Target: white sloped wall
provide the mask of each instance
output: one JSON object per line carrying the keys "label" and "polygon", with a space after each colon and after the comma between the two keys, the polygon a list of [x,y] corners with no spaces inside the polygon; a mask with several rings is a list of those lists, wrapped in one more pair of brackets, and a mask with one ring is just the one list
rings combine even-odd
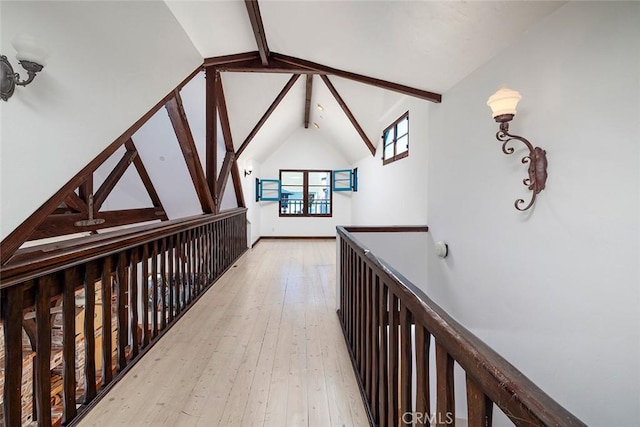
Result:
{"label": "white sloped wall", "polygon": [[18,89],[8,102],[0,102],[1,146],[0,168],[1,236],[5,237],[90,161],[195,69],[203,60],[164,2],[62,2],[1,1],[0,6],[1,52],[21,71],[10,42],[15,35],[26,32],[45,38],[51,53],[47,65],[30,86]]}

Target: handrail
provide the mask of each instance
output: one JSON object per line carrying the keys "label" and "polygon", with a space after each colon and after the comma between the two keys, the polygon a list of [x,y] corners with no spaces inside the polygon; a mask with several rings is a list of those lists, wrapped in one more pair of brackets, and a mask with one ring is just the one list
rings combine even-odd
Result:
{"label": "handrail", "polygon": [[[22,250],[1,270],[0,307],[1,336],[0,351],[4,364],[0,377],[1,400],[0,425],[13,426],[25,425],[37,420],[39,426],[74,425],[176,322],[236,261],[247,249],[246,209],[239,208],[216,215],[205,215],[126,229]],[[29,341],[22,341],[25,332]]]}
{"label": "handrail", "polygon": [[[399,363],[401,372],[400,383],[411,387],[411,379],[403,378],[424,371],[425,366],[416,366],[416,372],[401,371],[412,364],[411,360],[394,360],[396,350],[389,350],[388,357],[391,361],[381,360],[384,356],[373,359],[371,352],[380,351],[386,353],[385,325],[389,325],[388,338],[389,344],[410,356],[422,326],[427,338],[431,335],[435,339],[438,376],[438,414],[456,410],[453,401],[453,358],[467,374],[467,395],[474,395],[469,401],[469,425],[491,425],[491,407],[493,402],[517,425],[564,426],[584,426],[585,424],[549,396],[521,372],[471,332],[455,320],[418,288],[396,270],[370,251],[343,227],[337,227],[341,251],[340,292],[340,317],[347,342],[354,358],[354,366],[364,391],[363,395],[376,424],[382,425],[395,425],[403,422],[390,415],[395,411],[413,408],[410,398],[416,402],[425,397],[412,395],[411,390],[395,390],[393,384],[382,384],[386,391],[393,390],[398,394],[388,402],[375,398],[375,391],[382,389],[372,383],[372,374],[367,372],[383,362],[389,370],[397,369]],[[389,405],[385,408],[378,407],[380,402]],[[415,328],[415,336],[411,335],[410,328]],[[349,306],[355,304],[365,306],[360,308]],[[416,365],[420,364],[420,357],[416,356]],[[430,406],[426,402],[421,408],[425,409]],[[422,361],[428,365],[428,355]],[[372,349],[377,344],[382,348]]]}
{"label": "handrail", "polygon": [[0,267],[0,289],[59,270],[121,251],[171,234],[180,231],[191,229],[215,220],[220,220],[234,216],[240,213],[246,212],[247,208],[236,208],[216,214],[206,214],[123,229],[80,238],[71,239],[59,242],[30,247],[18,250],[8,263]]}

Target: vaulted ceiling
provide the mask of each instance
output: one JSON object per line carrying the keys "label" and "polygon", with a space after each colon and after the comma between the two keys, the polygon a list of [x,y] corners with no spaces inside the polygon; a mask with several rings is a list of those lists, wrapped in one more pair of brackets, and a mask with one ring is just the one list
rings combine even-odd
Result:
{"label": "vaulted ceiling", "polygon": [[[86,233],[107,227],[158,219],[172,219],[224,209],[242,204],[239,168],[233,159],[263,161],[294,132],[305,126],[307,132],[318,132],[351,164],[375,153],[384,123],[379,122],[384,113],[404,96],[413,96],[437,103],[446,91],[539,21],[565,2],[514,1],[488,2],[422,1],[276,1],[265,0],[195,1],[164,0],[203,58],[207,79],[203,71],[158,104],[139,128],[124,134],[109,147],[122,146],[109,157],[94,160],[5,240],[3,262],[25,239],[74,233],[81,222]],[[217,132],[207,132],[212,108],[206,97],[218,92]],[[217,134],[217,166],[205,158]],[[91,212],[108,218],[97,226],[84,227],[84,223],[94,221]],[[226,108],[219,106],[223,89]],[[214,91],[207,91],[207,80],[215,87]],[[228,112],[228,127],[222,113]],[[132,161],[136,168],[126,168]]]}
{"label": "vaulted ceiling", "polygon": [[[258,3],[269,51],[314,62],[330,67],[442,94],[532,26],[565,2],[513,1],[487,1],[469,2],[447,1],[275,1],[266,0]],[[259,50],[248,12],[248,2],[240,0],[228,1],[186,1],[164,0],[204,58],[215,57]],[[223,79],[231,129],[237,150],[288,80],[291,74],[240,72],[224,72]],[[318,124],[321,128],[309,127],[309,132],[321,132],[351,163],[371,154],[333,96],[319,77],[315,76],[313,83],[310,121]],[[300,78],[254,138],[242,157],[262,160],[299,127],[304,126],[305,78]],[[335,76],[330,76],[331,81],[370,140],[377,145],[381,132],[379,118],[403,95]],[[324,112],[315,107],[318,103],[324,107]]]}

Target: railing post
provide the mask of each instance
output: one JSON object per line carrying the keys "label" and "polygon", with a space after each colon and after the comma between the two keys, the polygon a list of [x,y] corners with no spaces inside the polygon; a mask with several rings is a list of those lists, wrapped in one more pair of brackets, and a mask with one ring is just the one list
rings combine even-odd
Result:
{"label": "railing post", "polygon": [[96,378],[95,355],[95,325],[94,321],[95,313],[95,286],[98,276],[98,269],[96,261],[92,261],[87,264],[85,271],[84,285],[85,299],[85,316],[84,323],[85,351],[84,358],[85,356],[84,368],[85,384],[84,405],[90,402],[96,397]]}
{"label": "railing post", "polygon": [[471,376],[467,373],[466,378],[468,417],[468,427],[492,427],[492,422],[493,402],[488,398]]}
{"label": "railing post", "polygon": [[51,348],[50,290],[54,286],[56,278],[55,275],[48,275],[41,278],[37,281],[35,296],[35,312],[37,329],[35,373],[36,383],[36,389],[35,398],[37,409],[37,416],[38,426],[47,427],[51,426],[51,374],[50,370]]}
{"label": "railing post", "polygon": [[63,309],[63,386],[63,416],[62,423],[67,424],[76,417],[76,389],[75,366],[76,357],[75,352],[76,348],[75,337],[75,321],[76,317],[75,308],[75,289],[83,281],[79,267],[71,267],[65,271],[63,287],[62,309]]}
{"label": "railing post", "polygon": [[4,426],[20,426],[22,422],[22,405],[21,401],[22,391],[22,374],[23,370],[22,345],[23,301],[23,285],[17,285],[0,291],[1,302],[0,311],[4,335],[4,374],[5,378],[3,395],[4,409]]}
{"label": "railing post", "polygon": [[[455,424],[454,366],[454,361],[448,353],[446,349],[436,341],[436,369],[437,393],[436,420],[438,426],[446,426]],[[448,421],[452,420],[453,424]]]}

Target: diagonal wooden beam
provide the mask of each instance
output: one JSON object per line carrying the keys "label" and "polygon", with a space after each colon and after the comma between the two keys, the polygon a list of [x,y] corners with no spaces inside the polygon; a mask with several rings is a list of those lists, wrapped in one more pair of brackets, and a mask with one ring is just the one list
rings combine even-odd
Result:
{"label": "diagonal wooden beam", "polygon": [[307,74],[306,81],[305,109],[304,110],[304,127],[307,128],[309,127],[311,104],[312,93],[313,75],[311,74]]}
{"label": "diagonal wooden beam", "polygon": [[216,89],[217,85],[215,81],[220,80],[220,73],[211,67],[206,70],[206,82],[205,80],[206,99],[205,108],[206,122],[205,126],[206,162],[205,166],[207,183],[215,204],[219,204],[216,185],[217,175],[217,157],[218,141],[217,134],[218,112],[217,103],[218,94]]}
{"label": "diagonal wooden beam", "polygon": [[373,156],[375,156],[375,146],[371,142],[362,128],[359,124],[354,116],[344,101],[326,75],[321,75],[322,80],[326,85],[353,125],[354,127],[361,137]]}
{"label": "diagonal wooden beam", "polygon": [[234,148],[230,126],[224,91],[221,78],[217,78],[215,82],[215,87],[217,99],[217,105],[220,122],[224,139],[225,147],[227,152],[234,152]]}
{"label": "diagonal wooden beam", "polygon": [[[142,160],[139,155],[134,157],[133,162],[134,165],[152,202],[154,207],[160,209],[164,211],[164,208],[160,199],[150,178]],[[130,151],[137,151],[132,139],[130,139],[125,143],[125,147]],[[165,220],[169,220],[165,213],[165,215],[159,219]]]}
{"label": "diagonal wooden beam", "polygon": [[123,175],[138,153],[135,150],[131,151],[127,150],[121,159],[108,176],[96,192],[94,197],[93,208],[94,212],[98,212],[105,201],[114,188],[117,183]]}
{"label": "diagonal wooden beam", "polygon": [[68,194],[64,201],[66,205],[75,210],[82,213],[88,213],[88,208],[87,203],[74,192],[76,191],[72,191],[72,192]]}
{"label": "diagonal wooden beam", "polygon": [[237,201],[237,206],[242,208],[246,207],[243,189],[242,186],[241,178],[238,166],[237,160],[234,160],[231,172],[233,182]]}
{"label": "diagonal wooden beam", "polygon": [[305,68],[313,71],[319,74],[329,74],[367,84],[377,87],[416,97],[437,103],[441,102],[442,96],[439,94],[418,89],[404,85],[362,75],[330,67],[309,61],[272,52],[271,55],[273,59],[282,62],[295,66]]}
{"label": "diagonal wooden beam", "polygon": [[288,81],[272,103],[253,129],[249,134],[236,153],[236,158],[239,158],[242,153],[247,147],[251,141],[273,112],[295,83],[300,76],[299,74],[295,74]]}
{"label": "diagonal wooden beam", "polygon": [[176,90],[173,97],[165,105],[189,172],[204,213],[211,213],[215,212],[215,206],[197,151],[194,141],[183,106],[181,98],[178,90]]}
{"label": "diagonal wooden beam", "polygon": [[[75,175],[61,188],[6,237],[0,242],[0,264],[4,265],[24,242],[28,240],[33,232],[43,220],[55,210],[64,200],[68,194],[86,182],[92,181],[92,175],[95,170],[121,146],[164,105],[173,95],[173,91],[163,98],[96,157]],[[176,87],[181,88],[194,78],[201,70],[203,66],[199,66]]]}
{"label": "diagonal wooden beam", "polygon": [[217,184],[217,193],[219,197],[219,204],[215,207],[219,210],[215,213],[219,212],[225,190],[230,172],[235,161],[235,156],[233,152],[227,152],[225,155],[218,179]]}
{"label": "diagonal wooden beam", "polygon": [[260,55],[258,51],[251,51],[253,52],[248,52],[236,54],[213,57],[205,58],[203,64],[204,68],[215,66],[215,67],[223,65],[234,64],[232,63],[247,61],[251,60],[260,59]]}
{"label": "diagonal wooden beam", "polygon": [[261,61],[263,65],[267,65],[269,62],[269,57],[270,53],[268,48],[266,36],[257,0],[245,0],[245,3],[259,52]]}

